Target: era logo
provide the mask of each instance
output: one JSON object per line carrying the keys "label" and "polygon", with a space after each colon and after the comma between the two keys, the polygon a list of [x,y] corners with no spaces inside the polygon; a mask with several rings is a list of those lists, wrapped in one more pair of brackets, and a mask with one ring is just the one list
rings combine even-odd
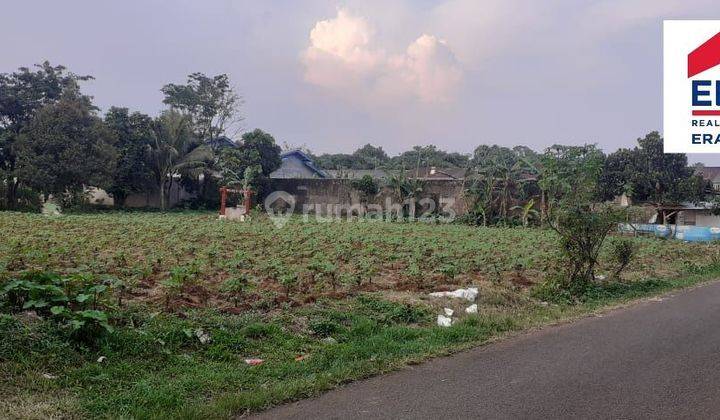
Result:
{"label": "era logo", "polygon": [[[691,78],[712,68],[720,65],[720,32],[711,38],[688,55],[688,78]],[[720,82],[711,80],[692,80],[692,107],[720,105]],[[717,110],[693,110],[693,115],[720,115]]]}
{"label": "era logo", "polygon": [[720,20],[665,20],[663,26],[663,127],[666,153],[720,153]]}

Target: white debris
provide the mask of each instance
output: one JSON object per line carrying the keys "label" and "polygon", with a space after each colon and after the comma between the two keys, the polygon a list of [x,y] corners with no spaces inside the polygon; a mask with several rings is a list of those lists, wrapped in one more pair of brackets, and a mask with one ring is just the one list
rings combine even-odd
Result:
{"label": "white debris", "polygon": [[605,275],[597,275],[599,276],[594,277],[598,280],[602,281],[606,279],[608,277]]}
{"label": "white debris", "polygon": [[210,336],[208,333],[201,329],[197,329],[195,332],[196,337],[197,337],[201,344],[207,344],[211,342],[212,341]]}
{"label": "white debris", "polygon": [[450,327],[452,324],[452,319],[443,315],[438,315],[437,320],[437,322],[438,326],[443,327]]}
{"label": "white debris", "polygon": [[454,311],[452,309],[448,308],[444,308],[444,312],[447,317],[451,317],[453,315]]}
{"label": "white debris", "polygon": [[97,363],[102,363],[106,361],[107,360],[106,356],[101,356],[97,359]]}
{"label": "white debris", "polygon": [[469,314],[474,314],[478,313],[478,308],[477,304],[472,304],[465,309],[465,312]]}
{"label": "white debris", "polygon": [[57,376],[48,373],[44,373],[42,376],[46,379],[52,380],[57,378]]}
{"label": "white debris", "polygon": [[336,344],[337,342],[337,340],[332,337],[327,337],[320,340],[324,343],[329,344]]}
{"label": "white debris", "polygon": [[436,292],[430,293],[430,296],[435,297],[447,297],[465,299],[470,302],[474,301],[478,294],[478,288],[468,288],[466,289],[458,289],[454,291],[450,292],[446,291],[447,292]]}

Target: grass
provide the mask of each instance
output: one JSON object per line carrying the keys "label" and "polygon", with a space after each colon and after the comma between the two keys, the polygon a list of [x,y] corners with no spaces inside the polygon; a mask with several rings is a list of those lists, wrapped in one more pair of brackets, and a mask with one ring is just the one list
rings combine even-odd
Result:
{"label": "grass", "polygon": [[[163,263],[128,290],[126,305],[110,307],[116,328],[91,347],[70,342],[65,331],[52,322],[28,314],[0,315],[0,417],[226,418],[249,411],[260,410],[285,401],[311,396],[346,382],[375,375],[432,357],[447,354],[513,333],[581,316],[604,308],[708,280],[720,273],[714,257],[717,246],[643,239],[640,258],[629,268],[628,281],[604,283],[589,290],[579,302],[549,303],[534,298],[531,289],[512,283],[517,274],[543,279],[552,267],[552,236],[548,231],[406,224],[290,224],[289,232],[278,232],[262,219],[252,224],[220,224],[206,214],[107,214],[48,219],[33,215],[0,214],[1,231],[10,233],[0,240],[0,254],[6,277],[31,269],[83,270],[101,274],[112,273],[131,282],[137,269],[159,257]],[[290,300],[277,299],[284,293],[264,274],[263,255],[279,255],[284,266],[302,267],[323,252],[330,251],[340,275],[357,274],[354,254],[342,261],[346,248],[376,259],[381,266],[371,283],[342,282],[336,294],[321,280],[294,292]],[[461,311],[465,303],[427,298],[427,290],[472,283],[481,289],[478,315],[464,315],[449,329],[434,326],[435,317],[445,305]],[[251,293],[263,299],[238,311],[230,311],[235,304],[216,289],[222,279],[236,274],[233,270],[254,276]],[[193,285],[167,309],[154,284],[170,276],[171,267],[192,265],[195,260]],[[402,263],[414,257],[425,283],[420,287]],[[224,260],[243,253],[241,268]],[[437,272],[426,260],[452,265]],[[244,363],[247,358],[262,358],[264,363],[255,367]],[[666,260],[670,255],[680,259],[662,267],[654,262]],[[208,295],[207,304],[198,303],[194,293]],[[197,337],[208,333],[212,340],[204,345]],[[495,268],[478,267],[478,258]],[[118,263],[117,253],[125,253],[125,263]],[[477,257],[481,249],[493,251]],[[522,270],[514,266],[522,260]]]}

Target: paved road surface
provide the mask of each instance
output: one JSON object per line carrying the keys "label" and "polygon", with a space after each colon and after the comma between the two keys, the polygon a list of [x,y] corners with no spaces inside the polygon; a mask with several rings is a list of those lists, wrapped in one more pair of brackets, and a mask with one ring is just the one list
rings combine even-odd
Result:
{"label": "paved road surface", "polygon": [[720,418],[720,281],[711,284],[569,324],[552,327],[449,357],[437,359],[390,374],[351,384],[318,397],[282,406],[260,414],[258,418],[364,419],[391,418],[419,419],[478,418]]}

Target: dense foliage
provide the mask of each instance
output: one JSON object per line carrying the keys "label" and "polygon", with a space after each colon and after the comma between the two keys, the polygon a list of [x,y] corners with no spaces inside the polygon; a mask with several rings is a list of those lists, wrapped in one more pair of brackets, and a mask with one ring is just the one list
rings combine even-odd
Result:
{"label": "dense foliage", "polygon": [[210,77],[200,73],[192,73],[185,84],[168,84],[163,87],[164,103],[170,107],[155,118],[123,108],[111,107],[102,119],[89,96],[82,94],[80,83],[91,78],[70,73],[62,66],[53,66],[46,62],[34,69],[22,68],[11,74],[0,74],[0,197],[0,209],[31,209],[37,211],[43,200],[52,199],[63,206],[83,205],[90,187],[105,189],[112,197],[117,207],[123,207],[128,196],[139,193],[158,194],[160,208],[166,209],[170,190],[178,183],[198,197],[199,207],[216,207],[219,199],[217,174],[223,165],[223,150],[237,148],[243,159],[234,169],[242,174],[249,173],[245,180],[250,188],[261,190],[268,174],[278,166],[280,150],[271,135],[258,130],[245,134],[238,144],[226,137],[239,130],[241,98],[233,90],[226,74]]}

